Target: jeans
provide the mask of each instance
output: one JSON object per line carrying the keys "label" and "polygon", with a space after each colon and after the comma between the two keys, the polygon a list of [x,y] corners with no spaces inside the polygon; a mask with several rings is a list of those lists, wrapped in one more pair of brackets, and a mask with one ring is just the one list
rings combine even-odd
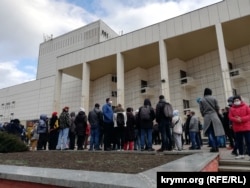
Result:
{"label": "jeans", "polygon": [[[143,150],[145,146],[145,144],[148,146],[148,149],[152,148],[152,129],[141,129],[141,149]],[[145,143],[145,135],[146,135],[147,143]]]}
{"label": "jeans", "polygon": [[91,128],[90,134],[91,132],[90,143],[90,150],[92,150],[94,146],[95,149],[99,149],[99,128],[97,127],[95,128]]}
{"label": "jeans", "polygon": [[69,128],[63,128],[65,129],[60,129],[59,133],[58,142],[56,148],[56,149],[60,150],[58,149],[68,149],[68,142]]}
{"label": "jeans", "polygon": [[210,125],[206,132],[207,133],[210,145],[212,148],[218,148],[218,145],[217,138],[214,133],[213,126],[211,123]]}
{"label": "jeans", "polygon": [[199,139],[198,132],[189,132],[190,139],[191,143],[191,148],[194,149],[200,148],[200,143]]}
{"label": "jeans", "polygon": [[172,150],[172,135],[170,127],[171,122],[169,121],[171,120],[167,120],[163,119],[163,121],[162,119],[159,125],[159,129],[161,133],[162,142],[161,147],[162,150]]}
{"label": "jeans", "polygon": [[[244,151],[245,153],[244,149],[246,144],[247,148],[249,157],[250,155],[250,131],[243,131],[241,132],[235,132],[235,135],[238,148],[239,152],[239,155],[244,155]],[[244,142],[244,137],[245,139],[245,144]]]}
{"label": "jeans", "polygon": [[222,136],[218,136],[217,139],[218,146],[216,147],[226,147],[226,138],[223,134]]}

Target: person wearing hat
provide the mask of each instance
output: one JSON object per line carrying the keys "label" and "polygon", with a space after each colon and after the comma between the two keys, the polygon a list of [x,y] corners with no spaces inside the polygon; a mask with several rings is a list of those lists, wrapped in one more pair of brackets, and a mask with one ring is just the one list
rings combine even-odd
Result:
{"label": "person wearing hat", "polygon": [[203,130],[206,136],[207,134],[209,141],[209,142],[212,148],[211,147],[210,152],[219,152],[218,145],[218,137],[221,136],[225,135],[224,129],[221,121],[218,114],[219,114],[220,109],[217,99],[213,96],[212,95],[212,90],[209,88],[205,88],[204,90],[204,94],[203,98],[199,101],[200,112],[204,119],[204,125]]}
{"label": "person wearing hat", "polygon": [[58,119],[57,112],[53,112],[49,123],[49,145],[48,149],[51,150],[55,150],[56,148],[57,143],[59,134],[59,123]]}
{"label": "person wearing hat", "polygon": [[74,123],[75,121],[75,130],[77,138],[77,150],[81,150],[85,149],[83,147],[85,139],[86,134],[87,122],[87,117],[85,113],[85,109],[81,107],[80,110],[76,116]]}
{"label": "person wearing hat", "polygon": [[230,107],[229,116],[230,121],[231,119],[233,131],[235,132],[235,136],[237,144],[238,149],[239,151],[239,155],[234,158],[236,159],[243,159],[245,158],[244,153],[245,155],[244,146],[244,140],[245,138],[245,143],[247,147],[248,154],[250,157],[250,109],[248,105],[242,100],[241,96],[238,95],[233,97],[233,103],[231,109]]}
{"label": "person wearing hat", "polygon": [[70,122],[69,107],[65,106],[62,111],[59,117],[59,133],[58,140],[56,148],[58,150],[65,150],[69,149],[68,142],[68,138],[69,132]]}

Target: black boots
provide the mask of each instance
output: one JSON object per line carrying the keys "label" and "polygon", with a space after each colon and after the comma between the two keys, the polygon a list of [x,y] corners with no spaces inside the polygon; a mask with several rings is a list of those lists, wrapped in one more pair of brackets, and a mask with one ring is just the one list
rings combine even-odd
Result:
{"label": "black boots", "polygon": [[211,147],[210,152],[219,152],[219,150],[216,146],[216,148],[212,148]]}

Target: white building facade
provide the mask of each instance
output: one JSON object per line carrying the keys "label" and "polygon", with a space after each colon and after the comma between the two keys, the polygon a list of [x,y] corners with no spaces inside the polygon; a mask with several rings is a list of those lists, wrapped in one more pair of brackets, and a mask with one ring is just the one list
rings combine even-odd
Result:
{"label": "white building facade", "polygon": [[104,104],[107,97],[111,98],[114,106],[121,103],[124,108],[130,107],[137,109],[142,105],[145,98],[149,98],[154,108],[157,104],[159,95],[163,94],[168,101],[184,115],[185,110],[195,110],[199,115],[199,109],[195,98],[203,96],[203,92],[206,87],[210,87],[218,100],[221,108],[227,107],[227,98],[235,94],[240,94],[248,102],[250,95],[250,0],[225,0],[220,2],[162,22],[120,36],[100,20],[56,38],[46,41],[40,45],[37,75],[36,80],[0,90],[0,122],[8,121],[12,118],[18,118],[23,121],[38,119],[41,113],[50,115],[54,110],[60,113],[63,106],[69,106],[71,111],[78,111],[80,107],[84,107],[87,112],[93,108],[95,103]]}

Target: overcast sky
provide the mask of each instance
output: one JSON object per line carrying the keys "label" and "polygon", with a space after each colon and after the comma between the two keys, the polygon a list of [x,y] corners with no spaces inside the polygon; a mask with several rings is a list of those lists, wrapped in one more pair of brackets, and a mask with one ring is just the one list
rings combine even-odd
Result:
{"label": "overcast sky", "polygon": [[95,21],[101,19],[115,31],[119,34],[122,30],[124,34],[168,19],[221,1],[222,0],[131,0],[0,0],[0,63],[0,89],[15,85],[36,79],[37,66],[38,60],[39,45],[44,41],[44,35],[52,35],[56,37]]}

